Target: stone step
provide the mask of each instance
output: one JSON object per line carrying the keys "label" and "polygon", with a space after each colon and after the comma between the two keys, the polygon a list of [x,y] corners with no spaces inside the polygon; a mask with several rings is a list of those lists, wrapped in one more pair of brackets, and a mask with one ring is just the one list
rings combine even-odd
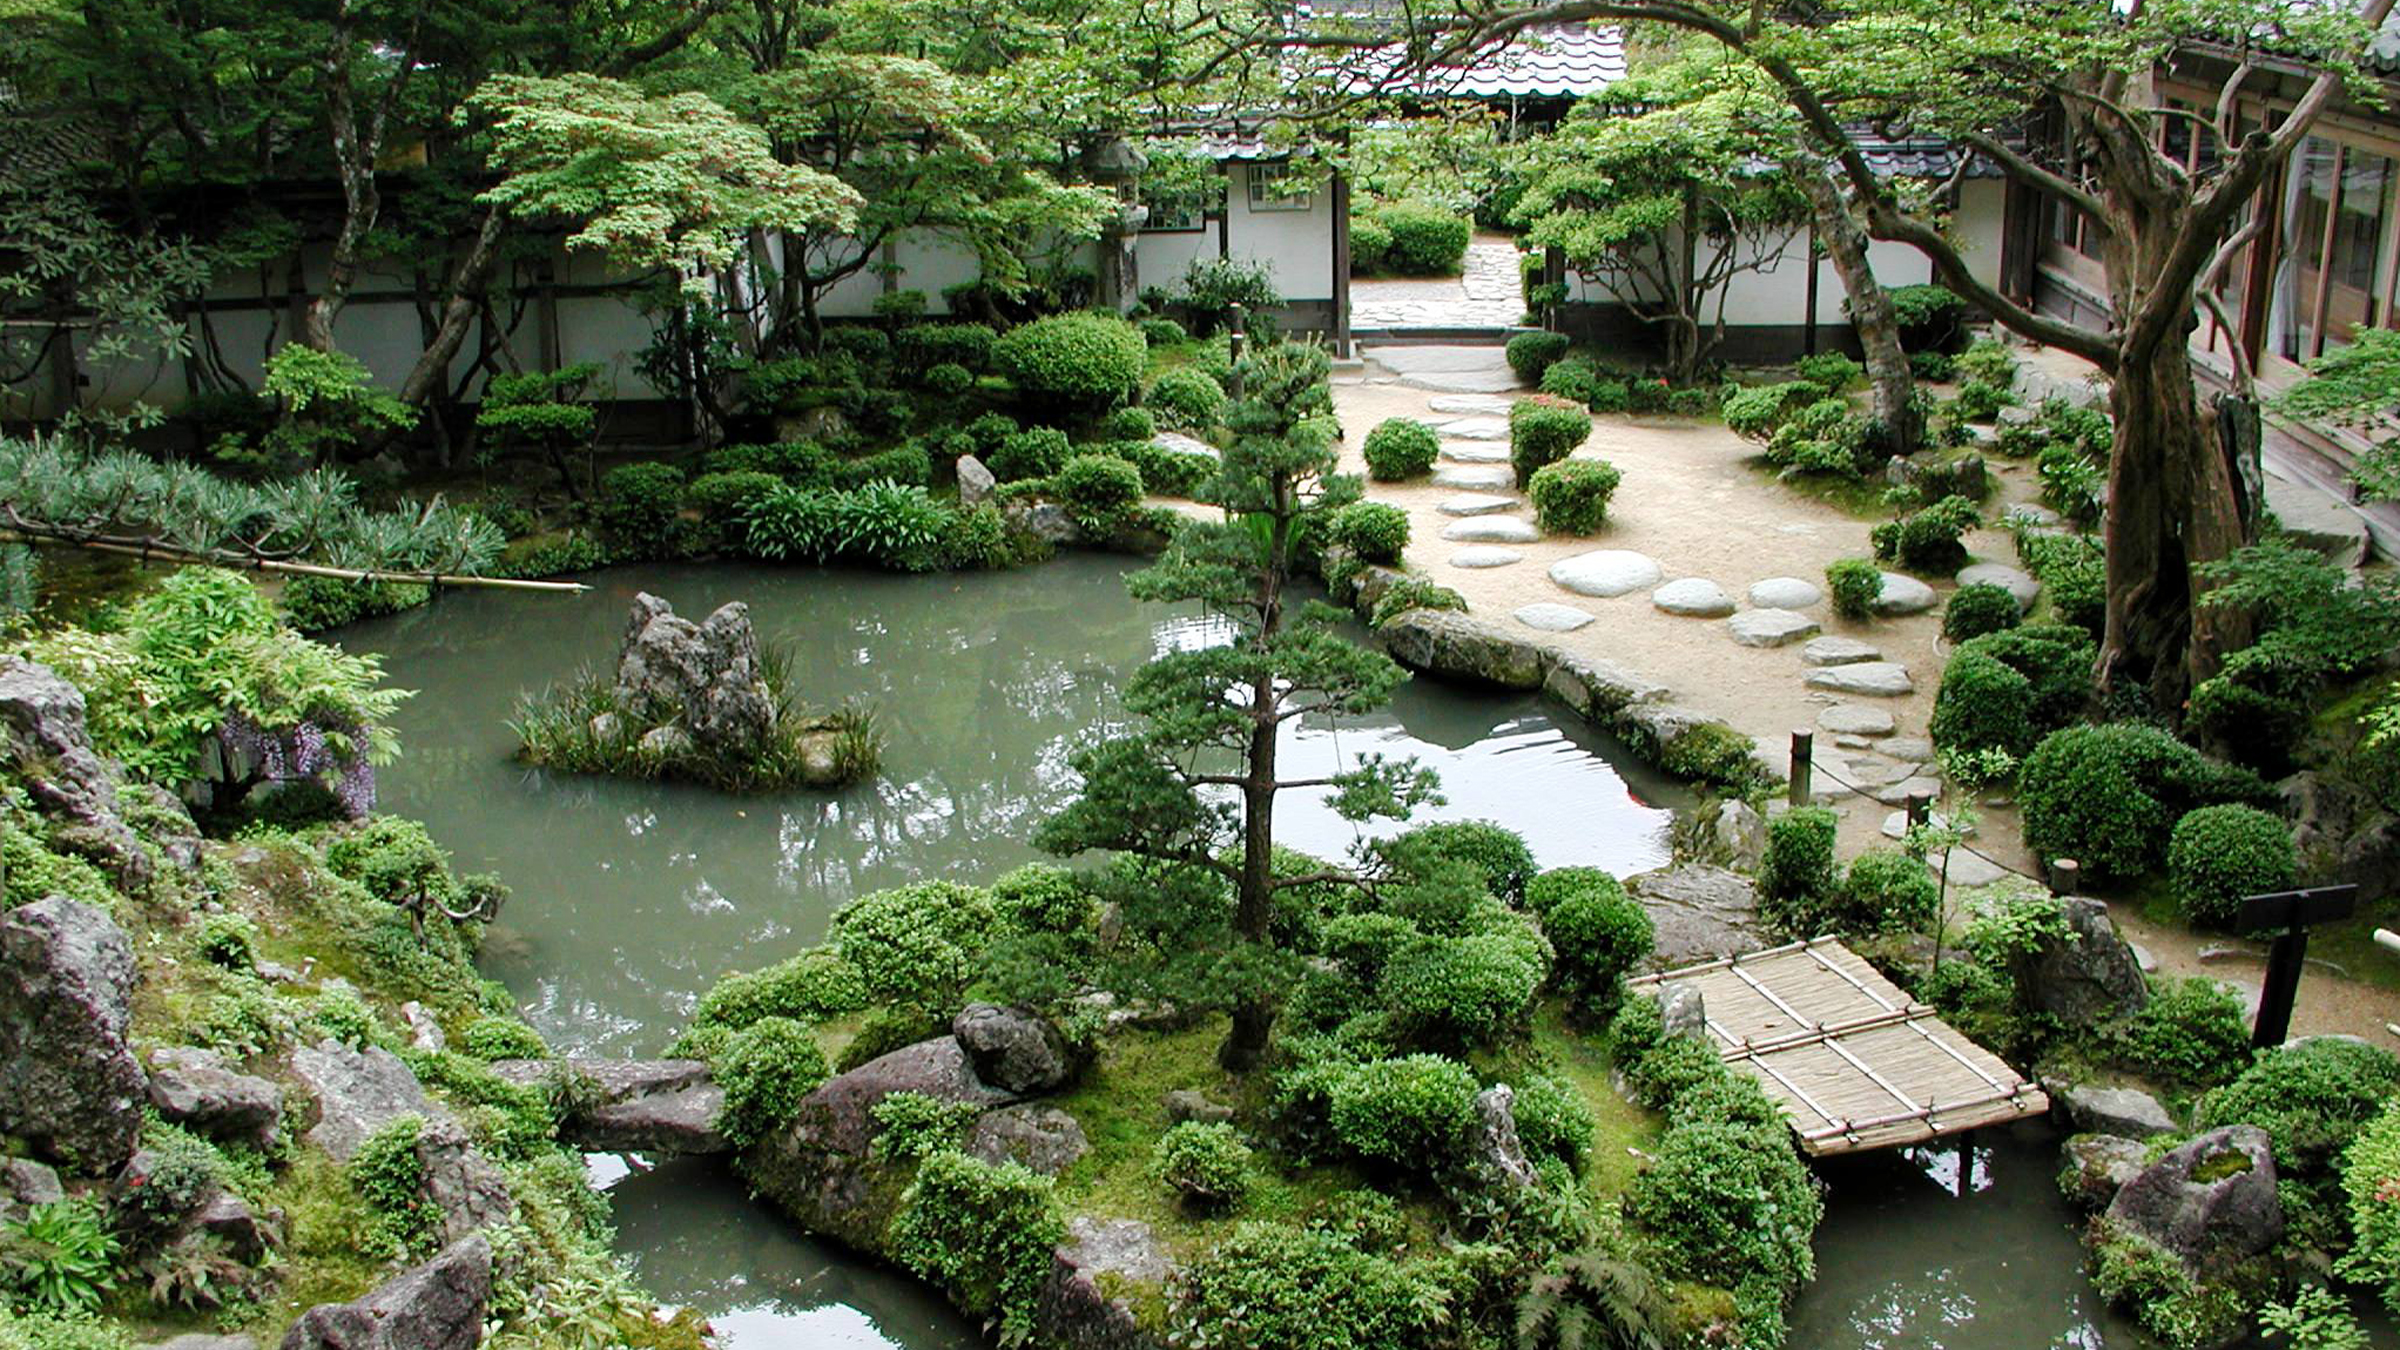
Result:
{"label": "stone step", "polygon": [[1808,687],[1836,692],[1881,697],[1901,697],[1914,693],[1913,682],[1903,665],[1887,661],[1877,661],[1816,668],[1807,672],[1803,679]]}
{"label": "stone step", "polygon": [[1737,644],[1748,647],[1778,647],[1813,636],[1821,630],[1816,619],[1790,610],[1762,607],[1735,614],[1726,620],[1727,629]]}
{"label": "stone step", "polygon": [[1705,618],[1721,618],[1733,613],[1736,603],[1718,584],[1704,578],[1691,577],[1666,583],[1650,593],[1653,605],[1661,611],[1682,616]]}
{"label": "stone step", "polygon": [[1441,531],[1442,539],[1457,542],[1504,543],[1534,543],[1541,538],[1540,532],[1529,522],[1514,517],[1486,516],[1454,522]]}
{"label": "stone step", "polygon": [[1754,583],[1747,591],[1748,602],[1758,609],[1800,610],[1823,601],[1821,588],[1810,582],[1796,577],[1773,577]]}
{"label": "stone step", "polygon": [[1509,449],[1506,445],[1496,442],[1455,441],[1443,443],[1440,451],[1442,458],[1456,463],[1477,464],[1504,464],[1509,462],[1511,457]]}
{"label": "stone step", "polygon": [[1489,545],[1466,548],[1452,555],[1448,561],[1450,566],[1467,569],[1488,569],[1508,566],[1522,561],[1525,555],[1515,550]]}
{"label": "stone step", "polygon": [[1513,471],[1504,466],[1456,466],[1437,470],[1431,479],[1435,486],[1480,491],[1514,488],[1515,484]]}
{"label": "stone step", "polygon": [[1663,570],[1657,561],[1641,553],[1623,550],[1597,550],[1558,561],[1549,568],[1549,578],[1564,589],[1583,595],[1606,598],[1654,587],[1662,578]]}
{"label": "stone step", "polygon": [[1428,400],[1427,407],[1433,413],[1450,415],[1505,415],[1516,400],[1503,396],[1487,394],[1451,394],[1436,396]]}
{"label": "stone step", "polygon": [[1522,503],[1516,498],[1491,494],[1464,494],[1443,500],[1436,507],[1437,512],[1448,516],[1464,518],[1504,513],[1517,509]]}

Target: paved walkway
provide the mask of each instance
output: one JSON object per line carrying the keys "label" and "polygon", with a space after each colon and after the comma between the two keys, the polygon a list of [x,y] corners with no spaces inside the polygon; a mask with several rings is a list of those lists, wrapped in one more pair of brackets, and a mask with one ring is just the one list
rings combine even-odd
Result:
{"label": "paved walkway", "polygon": [[1355,329],[1449,329],[1504,328],[1517,325],[1524,312],[1516,246],[1506,235],[1480,234],[1471,241],[1460,277],[1355,279],[1351,283],[1352,324]]}

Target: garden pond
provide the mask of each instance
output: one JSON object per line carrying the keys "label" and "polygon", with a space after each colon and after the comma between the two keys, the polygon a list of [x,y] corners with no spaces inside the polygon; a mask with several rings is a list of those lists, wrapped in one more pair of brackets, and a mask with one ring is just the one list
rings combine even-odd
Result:
{"label": "garden pond", "polygon": [[[834,909],[856,894],[933,876],[981,882],[1036,856],[1024,840],[1072,792],[1071,753],[1123,722],[1119,683],[1146,658],[1174,646],[1222,640],[1223,628],[1193,610],[1136,604],[1123,590],[1124,560],[1075,555],[1024,571],[911,577],[714,565],[623,568],[596,575],[592,592],[568,599],[476,590],[342,633],[346,646],[384,654],[392,682],[419,692],[395,718],[407,754],[382,774],[382,806],[425,822],[463,871],[497,871],[516,893],[483,960],[559,1052],[635,1057],[659,1052],[720,974],[761,966],[820,940]],[[2139,1344],[2084,1281],[2070,1213],[2055,1189],[2056,1140],[2039,1127],[1982,1136],[1969,1154],[1953,1146],[1855,1160],[1837,1170],[1818,1244],[1819,1278],[1794,1311],[1790,1345],[1811,1350],[2093,1350]],[[843,791],[742,798],[668,785],[554,776],[517,765],[509,722],[521,696],[614,657],[632,596],[647,589],[695,618],[728,599],[746,600],[763,638],[788,646],[792,687],[813,704],[859,699],[875,706],[886,741],[881,778]],[[981,1336],[928,1287],[796,1231],[715,1161],[639,1162],[596,1156],[593,1174],[613,1195],[621,1249],[656,1296],[709,1314],[730,1350],[973,1347]],[[1416,754],[1440,772],[1447,804],[1419,819],[1496,819],[1525,836],[1543,865],[1593,864],[1625,876],[1666,862],[1673,787],[1535,696],[1474,693],[1420,679],[1405,686],[1387,713],[1340,727],[1293,727],[1286,767],[1319,771],[1363,753]],[[1278,813],[1281,842],[1336,857],[1354,842],[1353,828],[1318,803],[1287,802]]]}

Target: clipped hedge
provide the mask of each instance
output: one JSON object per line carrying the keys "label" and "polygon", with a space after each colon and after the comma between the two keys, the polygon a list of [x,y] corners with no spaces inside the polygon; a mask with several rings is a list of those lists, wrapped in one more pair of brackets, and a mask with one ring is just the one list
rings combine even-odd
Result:
{"label": "clipped hedge", "polygon": [[1511,461],[1518,487],[1527,487],[1536,472],[1545,466],[1567,458],[1588,437],[1593,423],[1588,410],[1549,396],[1537,395],[1521,399],[1511,406],[1509,417]]}
{"label": "clipped hedge", "polygon": [[2170,836],[2167,857],[2169,881],[2187,917],[2199,923],[2220,926],[2232,923],[2245,896],[2289,889],[2297,876],[2298,860],[2291,829],[2281,818],[2247,805],[2223,804],[2193,809],[2176,822]]}
{"label": "clipped hedge", "polygon": [[1398,565],[1409,539],[1410,525],[1406,511],[1387,503],[1361,501],[1348,504],[1336,512],[1329,525],[1329,535],[1333,542],[1361,561],[1384,565]]}
{"label": "clipped hedge", "polygon": [[1609,501],[1621,480],[1621,471],[1606,461],[1568,459],[1543,465],[1532,474],[1527,490],[1539,525],[1545,532],[1578,535],[1594,534],[1604,525]]}
{"label": "clipped hedge", "polygon": [[1144,396],[1144,405],[1157,412],[1168,427],[1189,431],[1204,433],[1223,423],[1227,405],[1226,395],[1217,381],[1205,372],[1191,367],[1180,367],[1162,372],[1153,382]]}
{"label": "clipped hedge", "polygon": [[1373,214],[1390,234],[1390,242],[1384,251],[1383,265],[1393,272],[1408,275],[1442,275],[1457,272],[1472,237],[1472,220],[1425,203],[1404,201],[1383,205]]}
{"label": "clipped hedge", "polygon": [[2050,734],[2026,759],[2018,781],[2026,841],[2040,858],[2077,858],[2086,878],[2103,885],[2135,878],[2158,868],[2165,858],[2172,828],[2185,813],[2200,806],[2232,802],[2256,804],[2271,799],[2271,790],[2253,774],[2208,760],[2197,750],[2152,725],[2123,724],[2071,726]]}
{"label": "clipped hedge", "polygon": [[1362,454],[1367,464],[1369,477],[1378,481],[1400,481],[1430,472],[1439,454],[1440,443],[1437,433],[1424,423],[1406,418],[1389,418],[1370,431],[1362,446]]}
{"label": "clipped hedge", "polygon": [[1147,364],[1148,346],[1140,331],[1119,317],[1076,312],[1039,319],[1002,334],[993,347],[993,364],[1021,393],[1037,400],[1079,404],[1107,403],[1120,398],[1137,386]]}
{"label": "clipped hedge", "polygon": [[1509,339],[1505,347],[1505,357],[1512,370],[1523,380],[1537,384],[1541,383],[1547,371],[1568,353],[1572,341],[1566,334],[1543,331],[1532,331],[1517,334]]}

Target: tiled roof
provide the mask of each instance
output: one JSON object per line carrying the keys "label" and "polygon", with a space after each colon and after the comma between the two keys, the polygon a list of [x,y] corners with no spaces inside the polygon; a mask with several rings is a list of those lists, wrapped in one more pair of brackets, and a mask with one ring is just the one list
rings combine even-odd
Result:
{"label": "tiled roof", "polygon": [[[1852,143],[1860,150],[1877,178],[1948,179],[1958,168],[1962,152],[1942,138],[1925,135],[1891,138],[1861,124],[1845,128]],[[1969,155],[1965,176],[1969,178],[1996,178],[2004,176],[1999,166],[1984,157]],[[1780,162],[1762,157],[1751,160],[1746,166],[1749,173],[1760,174],[1780,172]]]}
{"label": "tiled roof", "polygon": [[1509,44],[1484,54],[1470,65],[1431,67],[1409,80],[1407,91],[1421,96],[1488,98],[1519,97],[1576,98],[1596,93],[1625,77],[1628,67],[1620,28],[1560,25],[1531,29]]}

